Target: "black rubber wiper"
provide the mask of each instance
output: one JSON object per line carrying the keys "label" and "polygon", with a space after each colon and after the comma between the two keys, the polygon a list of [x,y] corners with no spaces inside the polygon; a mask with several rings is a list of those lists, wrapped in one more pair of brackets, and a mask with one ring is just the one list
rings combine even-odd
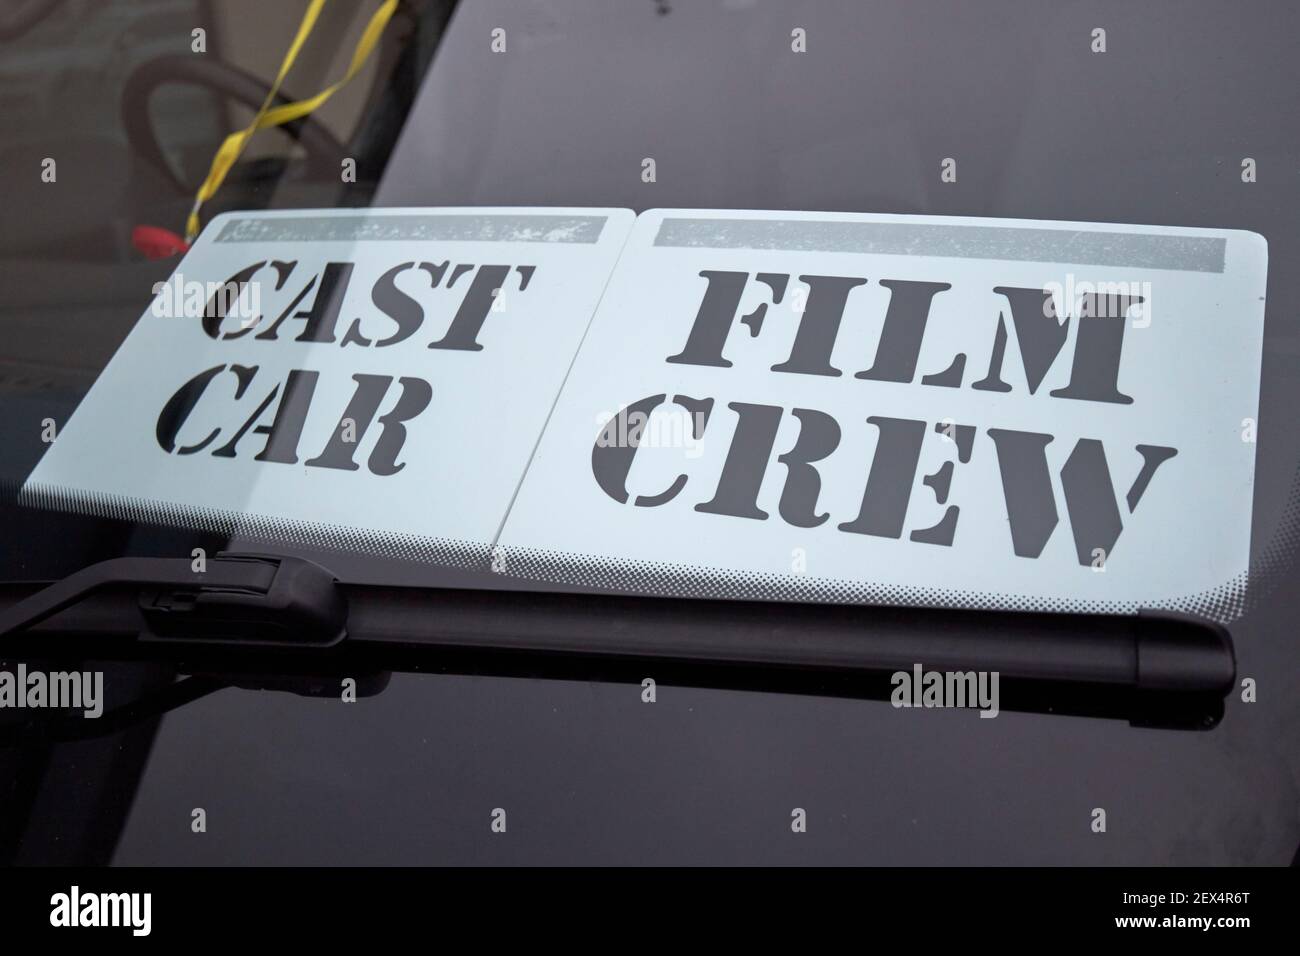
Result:
{"label": "black rubber wiper", "polygon": [[[367,661],[373,670],[428,670],[627,680],[651,667],[680,683],[889,698],[888,675],[917,665],[937,671],[997,671],[1003,681],[1004,709],[1126,717],[1136,722],[1183,726],[1212,726],[1222,714],[1222,699],[1235,683],[1235,658],[1229,634],[1220,624],[1189,615],[1155,610],[1131,615],[1066,614],[713,600],[579,593],[345,585],[317,564],[298,557],[221,553],[196,574],[186,559],[122,558],[94,565],[31,594],[32,583],[0,585],[0,638],[28,629],[27,650],[36,649],[70,649],[82,637],[81,650],[109,656],[158,655],[204,663],[205,673],[223,670],[237,656],[240,669],[281,676]],[[16,590],[28,592],[9,607]]]}

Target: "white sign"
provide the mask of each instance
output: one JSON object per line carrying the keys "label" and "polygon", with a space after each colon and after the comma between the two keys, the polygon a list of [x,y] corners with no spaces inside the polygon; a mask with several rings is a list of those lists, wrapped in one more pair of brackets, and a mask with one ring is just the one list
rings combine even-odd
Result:
{"label": "white sign", "polygon": [[172,520],[356,548],[379,534],[384,553],[459,561],[483,552],[495,536],[634,218],[628,209],[483,209],[238,213],[214,218],[91,389],[25,484],[26,500],[133,518]]}
{"label": "white sign", "polygon": [[640,591],[1077,610],[1131,610],[1148,605],[1210,610],[1240,592],[1248,561],[1267,255],[1263,237],[1239,231],[1056,222],[817,213],[657,210],[640,215],[498,541],[510,574]]}
{"label": "white sign", "polygon": [[1221,616],[1243,593],[1248,559],[1267,259],[1265,240],[1249,232],[1143,226],[848,214],[674,210],[527,209],[430,209],[231,214],[214,220],[142,318],[24,486],[27,500],[147,520],[217,525],[243,535],[486,568],[513,580],[565,582],[640,592],[1075,610],[1190,609]]}

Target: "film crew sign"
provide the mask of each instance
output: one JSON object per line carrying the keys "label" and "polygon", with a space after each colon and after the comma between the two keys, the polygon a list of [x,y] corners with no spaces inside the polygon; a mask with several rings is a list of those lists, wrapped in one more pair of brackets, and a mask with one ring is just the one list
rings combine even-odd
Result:
{"label": "film crew sign", "polygon": [[[1257,411],[1267,247],[1258,235],[1239,232],[986,220],[681,210],[641,214],[500,538],[508,562],[541,577],[572,575],[553,551],[597,557],[594,577],[638,590],[656,586],[646,574],[686,578],[685,590],[724,592],[717,582],[747,582],[761,593],[788,594],[793,576],[810,596],[1124,608],[1168,604],[1221,587],[1244,573],[1248,557],[1254,448],[1243,429]],[[670,415],[686,421],[690,448],[639,440]],[[619,410],[593,425],[593,411]]]}

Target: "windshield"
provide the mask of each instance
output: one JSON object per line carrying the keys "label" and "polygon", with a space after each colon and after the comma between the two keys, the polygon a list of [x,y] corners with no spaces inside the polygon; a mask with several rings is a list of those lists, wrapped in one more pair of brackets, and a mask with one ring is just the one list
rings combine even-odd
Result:
{"label": "windshield", "polygon": [[[5,42],[6,125],[0,364],[5,525],[15,543],[0,556],[0,578],[43,580],[119,555],[185,556],[273,548],[315,558],[348,582],[1122,611],[1155,604],[1230,619],[1266,600],[1291,565],[1298,435],[1286,411],[1294,397],[1295,125],[1284,121],[1295,84],[1290,8],[1244,19],[1225,6],[1182,18],[1175,4],[1115,8],[1097,35],[1096,13],[1025,2],[984,7],[909,3],[628,5],[465,3],[398,12],[355,77],[316,112],[255,136],[200,213],[204,233],[183,261],[150,228],[180,235],[221,139],[251,120],[300,16],[294,8],[254,31],[249,3],[88,4],[50,3]],[[994,357],[1005,350],[1008,390],[1035,389],[1032,348],[1005,287],[1043,284],[1024,262],[1045,260],[1062,284],[1138,276],[1119,318],[1136,324],[1143,280],[1155,319],[1148,362],[1120,366],[1115,389],[1145,385],[1131,435],[1107,402],[1042,401],[1025,417],[996,402]],[[894,248],[888,276],[826,252],[834,214],[867,214],[867,225],[974,227],[1022,229],[1028,252],[1002,244],[956,275],[915,272]],[[134,342],[159,299],[192,267],[204,277],[244,275],[262,294],[252,321],[216,315],[206,338]],[[286,100],[307,97],[343,76],[371,12],[333,5],[285,79]],[[794,224],[818,230],[801,254],[707,258],[699,249],[752,214],[790,236]],[[928,281],[930,327],[902,391],[893,388],[884,326]],[[843,320],[825,369],[815,366],[794,321],[840,290]],[[1220,242],[1219,286],[1191,259],[1145,261],[1125,246],[1133,235],[1166,243]],[[714,360],[703,341],[706,304],[727,293],[727,264],[743,276]],[[1050,523],[1016,503],[1036,494],[1026,434],[1059,437],[1042,462]],[[882,448],[906,449],[915,429],[918,450],[897,503]],[[1066,353],[1050,353],[1042,394],[1081,388]],[[968,349],[941,338],[974,308],[985,313]],[[1192,436],[1214,433],[1201,454],[1164,434],[1162,415]],[[985,287],[977,306],[956,297],[962,275]],[[902,253],[953,257],[931,237]],[[698,230],[660,251],[654,237],[674,228]],[[735,365],[734,380],[691,377]],[[1087,224],[1108,224],[1087,253]],[[653,350],[654,367],[641,378],[634,363]],[[667,331],[629,345],[632,328]],[[1176,323],[1195,310],[1205,327]]]}
{"label": "windshield", "polygon": [[[24,863],[713,863],[1286,864],[1297,847],[1297,593],[1300,349],[1296,267],[1300,244],[1299,8],[1290,3],[835,0],[334,0],[15,0],[0,5],[0,568],[2,621],[29,624],[0,659],[0,860]],[[82,695],[28,702],[32,678]]]}

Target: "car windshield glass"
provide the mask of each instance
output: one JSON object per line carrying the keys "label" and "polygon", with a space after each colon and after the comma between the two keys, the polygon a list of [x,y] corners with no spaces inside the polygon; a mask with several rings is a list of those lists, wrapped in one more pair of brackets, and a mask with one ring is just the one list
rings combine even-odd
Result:
{"label": "car windshield glass", "polygon": [[[65,2],[25,3],[0,26],[4,129],[0,266],[0,507],[6,527],[0,579],[52,579],[104,558],[272,550],[312,557],[351,583],[1110,611],[1162,606],[1231,620],[1269,600],[1294,562],[1300,361],[1293,268],[1300,241],[1294,8],[1246,18],[1227,5],[1186,17],[1175,2],[1116,7],[1099,33],[1088,11],[1042,4],[759,3],[428,2],[401,6],[367,44],[375,4],[329,4],[290,66],[279,96],[266,99],[303,16],[299,5]],[[364,65],[322,105],[252,135],[210,196],[200,192],[224,138],[249,126],[259,108],[308,98],[348,75],[354,57]],[[213,279],[230,281],[236,296],[213,311]],[[197,207],[202,232],[184,257],[187,219]]]}

